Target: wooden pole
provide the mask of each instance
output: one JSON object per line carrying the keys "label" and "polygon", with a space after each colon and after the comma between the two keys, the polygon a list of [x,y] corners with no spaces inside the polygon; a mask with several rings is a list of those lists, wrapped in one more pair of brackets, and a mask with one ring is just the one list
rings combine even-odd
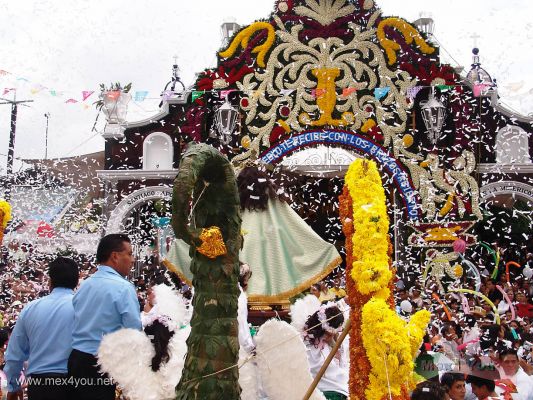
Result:
{"label": "wooden pole", "polygon": [[320,380],[324,374],[333,358],[343,342],[345,338],[348,334],[350,330],[351,322],[349,318],[341,334],[330,353],[326,359],[323,365],[315,377],[311,385],[304,396],[302,400],[309,400],[309,399],[316,388]]}

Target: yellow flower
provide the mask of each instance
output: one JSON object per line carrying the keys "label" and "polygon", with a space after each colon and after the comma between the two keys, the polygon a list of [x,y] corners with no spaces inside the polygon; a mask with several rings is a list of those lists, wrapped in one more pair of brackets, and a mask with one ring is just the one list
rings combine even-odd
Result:
{"label": "yellow flower", "polygon": [[5,229],[8,223],[11,219],[11,208],[10,204],[6,201],[4,200],[0,200],[0,228]]}

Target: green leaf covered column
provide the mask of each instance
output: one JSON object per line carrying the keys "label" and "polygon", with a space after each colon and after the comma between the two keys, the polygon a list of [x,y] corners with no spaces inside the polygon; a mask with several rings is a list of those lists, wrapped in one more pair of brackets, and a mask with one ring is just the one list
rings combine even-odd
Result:
{"label": "green leaf covered column", "polygon": [[[191,324],[191,332],[187,342],[188,351],[186,357],[182,377],[176,389],[176,399],[217,400],[223,398],[227,400],[239,399],[241,390],[238,381],[238,367],[230,368],[238,362],[239,345],[238,340],[237,305],[239,293],[238,286],[239,263],[238,261],[242,238],[240,232],[241,221],[238,192],[234,172],[227,158],[210,146],[203,144],[190,146],[183,156],[173,190],[173,207],[172,226],[177,237],[182,239],[190,245],[191,269],[193,276],[194,296],[192,304],[194,308]],[[199,238],[203,229],[214,226],[220,228],[227,253],[215,258],[209,258],[197,251],[203,240]],[[204,376],[229,368],[208,378]]]}

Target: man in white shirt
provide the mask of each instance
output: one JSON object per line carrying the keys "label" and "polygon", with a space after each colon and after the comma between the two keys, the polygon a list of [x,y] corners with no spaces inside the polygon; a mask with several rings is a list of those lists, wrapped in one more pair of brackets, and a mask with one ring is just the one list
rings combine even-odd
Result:
{"label": "man in white shirt", "polygon": [[508,348],[499,353],[499,369],[501,380],[509,379],[517,388],[517,393],[513,393],[512,396],[513,400],[533,400],[533,379],[522,370],[519,365],[519,359],[516,350]]}

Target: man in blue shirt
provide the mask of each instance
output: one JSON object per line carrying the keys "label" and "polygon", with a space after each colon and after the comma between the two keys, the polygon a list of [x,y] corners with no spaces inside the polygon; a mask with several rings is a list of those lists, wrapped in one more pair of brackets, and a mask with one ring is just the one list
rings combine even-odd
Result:
{"label": "man in blue shirt", "polygon": [[28,400],[68,400],[67,362],[71,350],[72,332],[74,320],[74,312],[72,304],[73,290],[77,286],[79,277],[78,265],[71,259],[60,257],[49,264],[50,287],[51,291],[50,295],[30,302],[19,315],[17,322],[9,340],[5,359],[6,363],[4,370],[8,381],[8,400],[22,398],[22,391],[20,377],[24,362],[28,360],[28,368],[26,372],[28,378]]}
{"label": "man in blue shirt", "polygon": [[111,234],[102,238],[97,249],[96,259],[99,264],[97,272],[83,282],[73,299],[74,313],[74,325],[72,337],[72,350],[68,363],[68,371],[73,387],[72,399],[81,400],[115,400],[115,386],[107,375],[100,373],[97,364],[97,354],[101,339],[105,335],[123,328],[142,329],[139,304],[134,286],[126,280],[134,261],[130,239],[125,234]]}

